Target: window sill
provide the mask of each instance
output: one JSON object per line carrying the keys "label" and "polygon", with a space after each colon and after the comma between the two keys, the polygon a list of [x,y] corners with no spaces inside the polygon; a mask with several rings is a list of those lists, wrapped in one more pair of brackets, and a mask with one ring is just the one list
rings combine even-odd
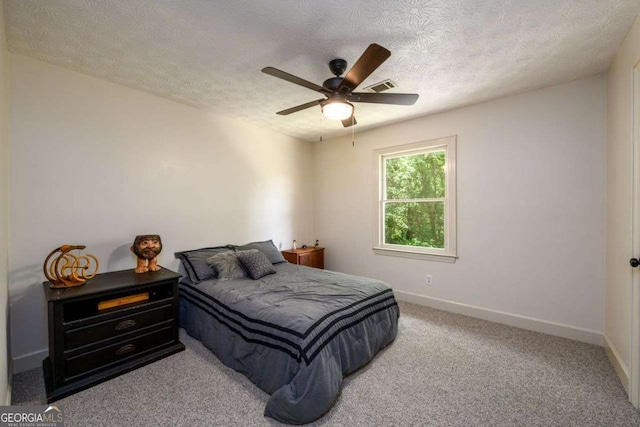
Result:
{"label": "window sill", "polygon": [[399,250],[389,249],[374,247],[373,250],[376,255],[393,256],[398,257],[433,261],[449,263],[456,263],[457,255],[441,254],[431,254]]}

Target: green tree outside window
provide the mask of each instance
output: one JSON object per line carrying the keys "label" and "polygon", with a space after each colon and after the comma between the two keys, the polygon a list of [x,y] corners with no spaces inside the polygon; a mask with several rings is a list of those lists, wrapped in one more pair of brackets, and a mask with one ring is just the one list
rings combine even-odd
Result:
{"label": "green tree outside window", "polygon": [[383,201],[384,217],[384,244],[445,249],[445,215],[446,179],[445,173],[446,157],[445,151],[432,151],[432,152],[388,158],[384,159],[385,177]]}

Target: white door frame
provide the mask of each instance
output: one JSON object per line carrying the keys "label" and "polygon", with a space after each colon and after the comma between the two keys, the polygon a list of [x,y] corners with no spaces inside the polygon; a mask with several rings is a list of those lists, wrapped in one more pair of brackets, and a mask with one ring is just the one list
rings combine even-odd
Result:
{"label": "white door frame", "polygon": [[[640,60],[633,68],[633,117],[632,121],[633,125],[632,145],[633,149],[632,221],[632,243],[633,257],[640,257]],[[629,400],[636,408],[640,409],[640,267],[633,269],[631,312],[630,366],[629,385]]]}

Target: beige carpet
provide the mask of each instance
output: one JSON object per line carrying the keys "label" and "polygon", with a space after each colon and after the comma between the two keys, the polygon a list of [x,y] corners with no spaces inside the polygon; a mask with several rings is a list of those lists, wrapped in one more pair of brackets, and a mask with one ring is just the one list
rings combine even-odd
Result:
{"label": "beige carpet", "polygon": [[[400,302],[401,314],[398,339],[364,368],[345,379],[342,392],[329,412],[313,424],[320,426],[614,426],[640,426],[640,414],[631,406],[603,348]],[[56,402],[63,411],[68,426],[271,426],[281,424],[262,415],[268,397],[242,375],[224,366],[198,342],[181,331],[181,340],[188,347],[185,351]],[[44,389],[41,370],[34,370],[13,376],[13,404],[44,404]]]}

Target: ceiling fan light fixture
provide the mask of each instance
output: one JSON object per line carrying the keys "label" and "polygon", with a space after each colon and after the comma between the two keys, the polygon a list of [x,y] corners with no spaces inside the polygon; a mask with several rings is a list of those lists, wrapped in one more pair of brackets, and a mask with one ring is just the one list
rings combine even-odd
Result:
{"label": "ceiling fan light fixture", "polygon": [[345,100],[341,99],[329,99],[321,104],[322,114],[327,118],[333,120],[345,120],[349,118],[353,115],[354,110],[354,106],[349,102]]}

